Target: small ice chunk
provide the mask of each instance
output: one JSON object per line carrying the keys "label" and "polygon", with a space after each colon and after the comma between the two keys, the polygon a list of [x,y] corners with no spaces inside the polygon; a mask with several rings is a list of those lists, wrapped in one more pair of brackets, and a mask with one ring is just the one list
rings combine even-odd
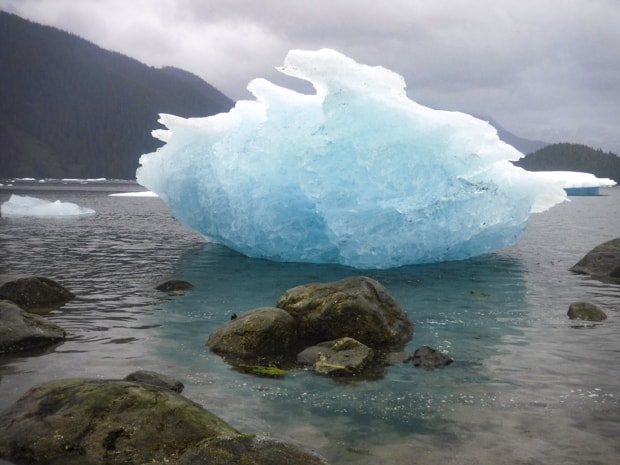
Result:
{"label": "small ice chunk", "polygon": [[1,216],[38,216],[42,217],[71,216],[93,214],[96,212],[92,209],[79,206],[73,203],[57,200],[53,202],[29,196],[22,196],[13,194],[8,200],[0,205],[0,212]]}

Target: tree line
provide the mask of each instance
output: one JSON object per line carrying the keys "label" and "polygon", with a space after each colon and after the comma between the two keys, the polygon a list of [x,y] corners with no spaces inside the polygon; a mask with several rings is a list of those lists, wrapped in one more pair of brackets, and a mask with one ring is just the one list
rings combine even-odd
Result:
{"label": "tree line", "polygon": [[600,178],[610,178],[620,184],[620,157],[610,152],[605,153],[600,149],[596,149],[582,144],[568,143],[555,143],[547,146],[519,160],[514,164],[530,171],[575,171],[591,173]]}

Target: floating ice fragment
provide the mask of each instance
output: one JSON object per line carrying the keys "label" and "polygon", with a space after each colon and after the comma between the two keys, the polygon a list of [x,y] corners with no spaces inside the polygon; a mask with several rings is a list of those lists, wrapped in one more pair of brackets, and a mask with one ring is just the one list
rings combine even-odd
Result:
{"label": "floating ice fragment", "polygon": [[91,214],[96,212],[89,208],[81,207],[73,203],[57,200],[53,202],[29,196],[21,196],[13,194],[8,200],[0,205],[0,216],[69,216]]}
{"label": "floating ice fragment", "polygon": [[406,98],[404,78],[386,69],[359,64],[336,51],[326,49],[313,52],[296,50],[290,51],[280,72],[312,82],[317,94],[303,95],[258,78],[248,85],[256,101],[239,101],[231,111],[206,118],[184,118],[162,114],[159,121],[167,127],[152,134],[166,143],[159,151],[141,156],[137,181],[160,196],[178,219],[209,238],[247,255],[281,261],[340,263],[360,268],[387,268],[409,264],[464,259],[516,243],[532,212],[541,212],[567,198],[560,184],[550,182],[511,164],[523,155],[499,139],[493,126],[464,113],[433,110]]}
{"label": "floating ice fragment", "polygon": [[117,193],[109,194],[109,196],[114,197],[157,197],[159,196],[155,193],[150,191],[140,191],[136,192],[129,192]]}

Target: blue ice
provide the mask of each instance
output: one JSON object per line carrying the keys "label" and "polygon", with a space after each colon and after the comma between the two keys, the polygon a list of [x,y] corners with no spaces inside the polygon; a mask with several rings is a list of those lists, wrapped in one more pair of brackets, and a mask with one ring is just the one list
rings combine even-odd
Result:
{"label": "blue ice", "polygon": [[402,265],[465,259],[515,244],[524,229],[531,213],[543,211],[567,198],[561,185],[536,176],[510,163],[524,155],[499,139],[494,127],[465,113],[436,110],[421,105],[406,97],[404,78],[384,67],[362,65],[330,48],[316,51],[290,50],[280,72],[312,83],[316,92],[309,96],[258,78],[247,86],[256,99],[239,101],[231,111],[206,118],[185,118],[162,114],[159,121],[167,128],[153,131],[153,136],[166,143],[155,152],[141,156],[137,181],[160,196],[179,220],[208,238],[247,255],[278,261],[326,263],[338,263],[362,269],[398,267]]}

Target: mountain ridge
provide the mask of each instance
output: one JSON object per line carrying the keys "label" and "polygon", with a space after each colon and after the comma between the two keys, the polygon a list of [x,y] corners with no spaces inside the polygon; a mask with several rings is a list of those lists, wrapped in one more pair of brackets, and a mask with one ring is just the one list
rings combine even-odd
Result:
{"label": "mountain ridge", "polygon": [[151,131],[160,126],[157,122],[159,113],[170,113],[185,117],[209,116],[232,108],[234,102],[214,87],[191,73],[172,67],[152,68],[120,53],[109,51],[65,31],[31,22],[12,14],[0,11],[0,100],[0,177],[98,177],[133,179],[140,155],[155,150],[162,143],[152,138]]}
{"label": "mountain ridge", "polygon": [[[0,178],[89,178],[134,179],[140,155],[155,151],[162,143],[151,136],[151,130],[161,127],[157,121],[159,113],[169,113],[184,117],[201,117],[229,111],[235,103],[220,91],[193,73],[173,67],[154,68],[117,52],[109,51],[75,35],[53,27],[41,25],[0,10],[0,153]],[[495,127],[500,138],[527,155],[515,164],[531,170],[561,170],[584,171],[620,181],[620,172],[614,164],[620,159],[584,146],[553,148],[556,144],[522,138],[509,132],[490,116],[477,116]],[[563,158],[562,150],[570,154]]]}

